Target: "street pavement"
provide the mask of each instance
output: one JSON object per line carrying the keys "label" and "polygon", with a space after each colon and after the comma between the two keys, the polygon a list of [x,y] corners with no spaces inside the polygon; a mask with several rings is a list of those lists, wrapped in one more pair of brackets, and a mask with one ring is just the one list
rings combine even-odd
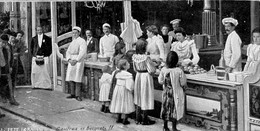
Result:
{"label": "street pavement", "polygon": [[23,131],[33,129],[39,129],[46,130],[46,131],[51,129],[49,128],[48,128],[35,122],[31,121],[28,120],[18,116],[6,111],[0,109],[1,113],[5,114],[5,117],[1,118],[0,119],[0,130],[3,131],[14,131],[18,130],[21,131],[21,130]]}
{"label": "street pavement", "polygon": [[[12,106],[8,103],[0,102],[0,109],[11,113],[18,116],[37,123],[44,126],[49,128],[36,127],[32,130],[44,130],[49,129],[63,131],[161,131],[163,127],[163,122],[161,119],[153,118],[156,122],[156,124],[147,126],[140,125],[136,125],[132,119],[128,120],[131,122],[129,125],[125,125],[116,123],[116,115],[114,114],[100,112],[100,108],[101,106],[100,102],[86,99],[80,102],[74,99],[65,99],[69,95],[62,92],[56,91],[52,91],[36,89],[26,88],[17,88],[15,93],[16,99],[20,104],[20,106]],[[176,127],[180,130],[185,131],[199,131],[197,128],[191,127],[181,124]],[[4,120],[1,117],[0,122]],[[0,123],[0,130],[2,127]]]}

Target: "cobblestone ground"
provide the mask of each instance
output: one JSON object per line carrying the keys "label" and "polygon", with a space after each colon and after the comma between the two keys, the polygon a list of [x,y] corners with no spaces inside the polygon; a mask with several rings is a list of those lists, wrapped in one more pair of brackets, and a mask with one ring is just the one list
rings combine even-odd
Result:
{"label": "cobblestone ground", "polygon": [[52,131],[51,129],[44,126],[38,124],[34,122],[32,122],[28,120],[24,119],[20,117],[7,112],[0,109],[0,111],[6,115],[5,117],[1,118],[0,119],[0,131],[33,131],[37,130],[42,131]]}

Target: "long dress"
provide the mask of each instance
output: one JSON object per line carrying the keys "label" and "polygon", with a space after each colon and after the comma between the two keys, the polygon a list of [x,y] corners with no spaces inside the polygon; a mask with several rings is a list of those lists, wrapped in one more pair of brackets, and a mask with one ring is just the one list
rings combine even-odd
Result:
{"label": "long dress", "polygon": [[136,54],[134,54],[132,58],[133,60],[133,65],[134,69],[137,73],[136,74],[134,90],[134,102],[137,106],[141,107],[142,110],[153,110],[154,108],[154,87],[153,78],[151,75],[151,73],[155,73],[156,69],[152,61],[151,62],[151,58],[146,55]]}
{"label": "long dress", "polygon": [[184,96],[183,86],[187,85],[186,84],[186,77],[183,71],[179,68],[172,68],[172,69],[163,67],[158,78],[158,82],[161,84],[163,84],[162,103],[161,114],[161,118],[164,120],[169,120],[176,119],[178,120],[182,118],[184,114],[185,94]]}
{"label": "long dress", "polygon": [[248,74],[254,74],[256,72],[257,66],[260,61],[260,45],[254,44],[249,44],[248,48],[247,49],[247,56],[248,56],[246,64],[243,71],[244,72]]}
{"label": "long dress", "polygon": [[[198,54],[195,43],[194,44],[194,40],[189,40],[191,41],[185,40],[183,42],[177,41],[178,42],[173,42],[172,44],[171,51],[175,51],[178,54],[179,58],[179,63],[183,65],[185,65],[189,63],[190,62],[191,62],[195,65],[199,62],[200,56],[199,58]],[[192,60],[190,60],[191,56],[193,56]]]}
{"label": "long dress", "polygon": [[112,98],[110,108],[110,112],[114,113],[118,113],[129,114],[135,111],[134,103],[133,100],[133,96],[132,92],[134,87],[134,83],[133,79],[132,74],[126,71],[122,70],[123,71],[118,72],[115,77],[117,79],[115,88],[114,89]]}
{"label": "long dress", "polygon": [[99,80],[100,89],[99,96],[99,101],[111,101],[107,98],[109,97],[110,86],[111,88],[112,75],[108,73],[103,73],[103,74]]}
{"label": "long dress", "polygon": [[69,60],[69,59],[73,60],[77,60],[78,62],[73,67],[69,62],[66,75],[66,81],[72,81],[76,82],[81,83],[83,82],[84,64],[84,58],[86,53],[87,47],[87,46],[84,39],[80,37],[74,39],[70,44],[66,53],[66,59]]}

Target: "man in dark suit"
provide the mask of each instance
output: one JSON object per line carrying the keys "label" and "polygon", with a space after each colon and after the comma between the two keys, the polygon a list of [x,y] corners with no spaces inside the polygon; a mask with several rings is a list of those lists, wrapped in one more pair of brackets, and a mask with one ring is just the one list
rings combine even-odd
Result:
{"label": "man in dark suit", "polygon": [[87,54],[90,53],[96,52],[97,54],[99,51],[99,43],[97,38],[93,38],[93,36],[92,31],[87,29],[85,32],[86,33],[86,37],[87,49]]}
{"label": "man in dark suit", "polygon": [[49,73],[49,56],[51,55],[52,51],[52,47],[51,38],[50,38],[44,34],[41,26],[38,26],[37,29],[37,34],[36,36],[32,38],[31,45],[32,62],[32,70],[31,74],[32,88],[33,88],[52,89],[50,76]]}

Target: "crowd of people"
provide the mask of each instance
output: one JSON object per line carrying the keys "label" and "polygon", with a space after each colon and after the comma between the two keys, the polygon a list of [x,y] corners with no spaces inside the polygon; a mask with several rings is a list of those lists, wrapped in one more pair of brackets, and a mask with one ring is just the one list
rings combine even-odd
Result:
{"label": "crowd of people", "polygon": [[[17,77],[18,69],[18,62],[21,62],[22,65],[25,73],[25,66],[22,60],[21,61],[21,57],[27,50],[27,49],[23,41],[22,42],[22,38],[24,34],[22,31],[14,32],[10,31],[9,29],[5,29],[1,35],[0,38],[1,39],[0,44],[0,98],[1,96],[3,102],[6,103],[9,101],[10,104],[15,106],[19,106],[19,104],[15,99],[14,91],[16,86]],[[5,116],[4,115],[0,113],[0,118]]]}
{"label": "crowd of people", "polygon": [[[112,68],[107,66],[102,69],[103,74],[99,81],[99,86],[100,90],[99,99],[102,103],[101,111],[107,113],[114,113],[118,115],[116,122],[118,123],[129,124],[128,118],[131,113],[135,112],[135,118],[136,124],[149,125],[156,123],[148,117],[148,111],[154,109],[154,88],[153,75],[158,75],[158,82],[163,85],[162,102],[161,117],[164,121],[164,130],[168,131],[168,121],[172,121],[172,129],[177,130],[176,126],[178,121],[184,116],[184,89],[186,86],[186,77],[180,66],[193,65],[197,65],[200,59],[195,41],[189,37],[183,28],[179,26],[180,19],[176,19],[170,22],[173,26],[173,31],[169,31],[169,27],[166,25],[161,26],[161,34],[156,25],[150,25],[146,27],[147,39],[140,38],[133,45],[133,49],[126,51],[126,43],[121,39],[111,33],[111,26],[107,23],[102,25],[104,35],[100,40],[93,38],[91,30],[85,30],[86,37],[81,37],[81,28],[76,26],[72,28],[72,41],[67,49],[65,57],[58,55],[63,61],[68,63],[66,75],[66,80],[69,84],[70,92],[68,99],[74,98],[79,101],[82,101],[81,90],[84,72],[84,59],[88,59],[92,56],[88,54],[95,52],[104,57],[109,57],[109,60],[112,64]],[[22,43],[21,39],[23,32],[17,32],[17,37],[7,33],[1,35],[0,50],[0,57],[1,75],[0,79],[1,87],[4,91],[2,96],[9,100],[10,104],[15,105],[19,105],[14,98],[14,92],[16,80],[17,68],[17,61],[19,57],[26,49]],[[30,45],[32,57],[32,70],[31,74],[32,88],[52,89],[49,71],[49,57],[52,53],[52,48],[51,39],[43,33],[41,25],[36,28],[37,34],[32,40]],[[242,71],[241,60],[241,40],[235,30],[239,22],[235,19],[230,17],[222,20],[222,22],[228,35],[224,50],[224,66],[228,72]],[[260,33],[259,26],[252,31],[252,43],[248,45],[247,54],[248,58],[243,72],[251,73],[254,72],[259,61],[260,45]]]}
{"label": "crowd of people", "polygon": [[[135,50],[129,50],[130,54],[125,51],[125,43],[121,41],[115,44],[115,51],[112,60],[112,69],[113,73],[109,74],[106,67],[100,80],[100,96],[99,100],[103,103],[100,111],[107,113],[110,112],[118,115],[116,122],[118,123],[129,124],[128,117],[134,111],[136,124],[149,125],[156,123],[148,117],[148,111],[154,109],[154,88],[153,75],[158,75],[158,82],[163,85],[162,100],[161,117],[164,121],[163,129],[168,131],[168,121],[172,121],[172,129],[177,130],[176,126],[178,121],[184,116],[184,112],[185,98],[184,91],[187,81],[184,73],[180,66],[191,65],[197,65],[200,59],[196,46],[195,41],[186,36],[188,35],[183,28],[174,26],[174,32],[168,33],[169,26],[163,25],[161,28],[162,35],[159,35],[158,28],[154,25],[146,27],[148,39],[140,39],[134,44]],[[259,26],[252,31],[252,42],[247,49],[247,61],[244,70],[242,70],[241,57],[241,46],[242,42],[235,29],[238,24],[236,19],[230,17],[223,19],[222,22],[228,35],[224,49],[224,66],[227,73],[242,71],[248,74],[252,74],[256,71],[256,67],[259,63],[260,33]],[[164,63],[164,67],[162,67],[158,73],[157,62]],[[177,21],[178,22],[181,20],[174,20],[173,23]],[[124,115],[124,119],[121,119],[122,115]]]}

